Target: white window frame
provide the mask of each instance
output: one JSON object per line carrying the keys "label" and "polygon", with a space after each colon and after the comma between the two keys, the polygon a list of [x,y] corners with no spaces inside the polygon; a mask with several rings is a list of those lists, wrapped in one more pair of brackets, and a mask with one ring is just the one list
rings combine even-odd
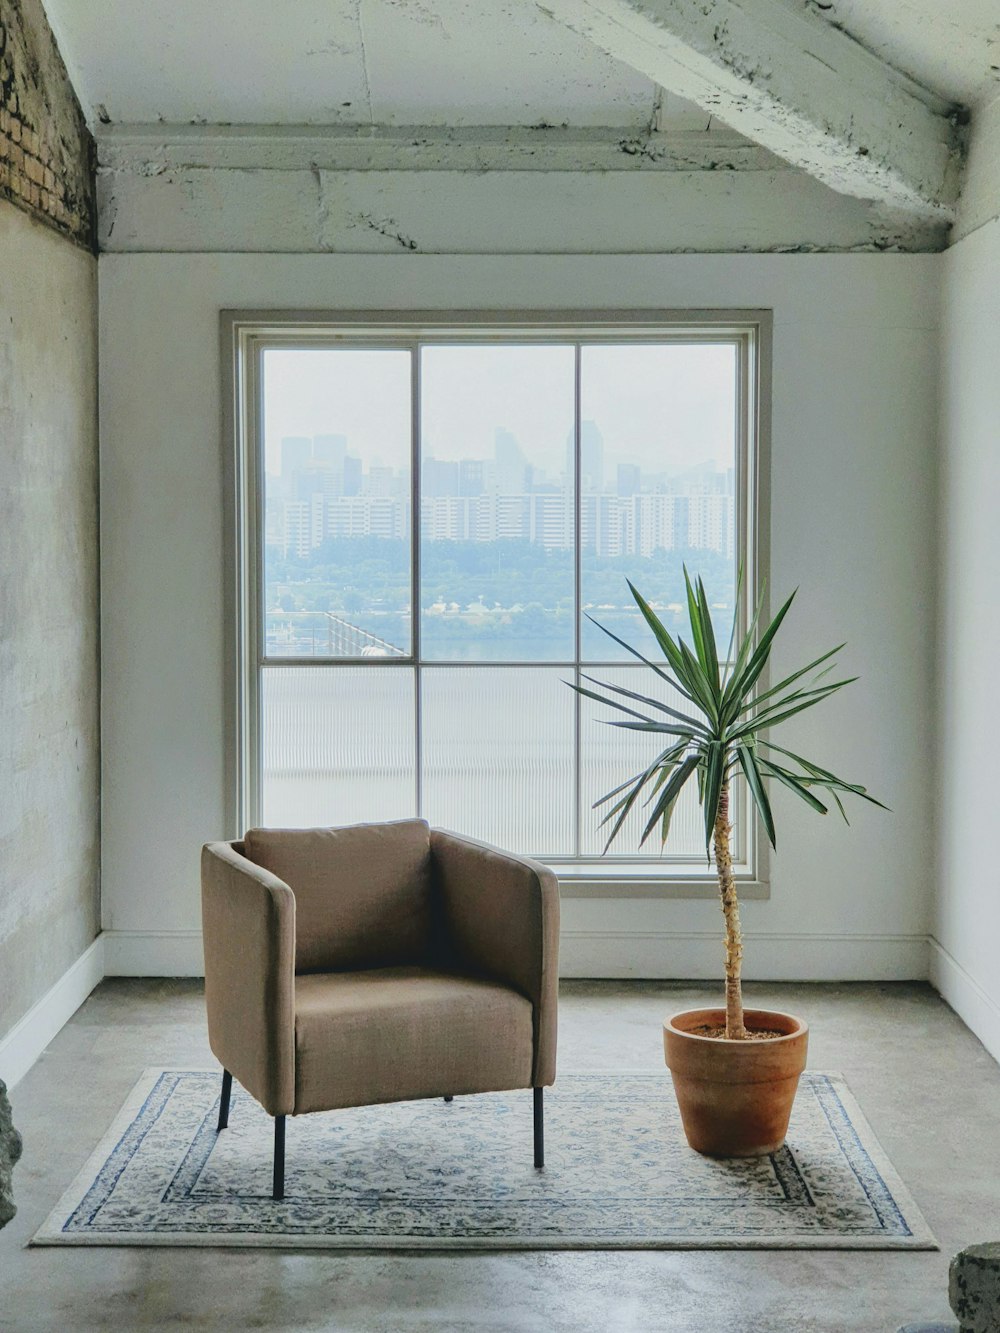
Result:
{"label": "white window frame", "polygon": [[[270,348],[362,346],[410,349],[414,358],[412,401],[412,581],[419,593],[419,345],[434,343],[560,343],[727,342],[737,346],[736,546],[745,563],[744,591],[739,610],[741,626],[746,626],[750,599],[766,583],[769,537],[769,476],[771,312],[763,310],[538,311],[525,314],[478,311],[450,312],[229,310],[220,313],[223,382],[222,438],[225,494],[226,753],[228,821],[233,838],[259,822],[261,751],[261,671],[264,666],[334,666],[333,659],[265,659],[262,617],[264,473],[263,469],[262,354]],[[638,862],[622,858],[582,861],[552,858],[564,895],[709,898],[717,894],[713,867],[672,860]],[[756,832],[743,791],[738,821],[736,872],[744,898],[769,897],[768,849]],[[416,669],[419,701],[419,597],[415,597],[412,613],[412,646],[404,663]],[[582,553],[577,540],[575,561],[578,591]],[[579,396],[579,355],[577,351],[576,392]],[[340,659],[340,664],[358,665],[357,659]]]}

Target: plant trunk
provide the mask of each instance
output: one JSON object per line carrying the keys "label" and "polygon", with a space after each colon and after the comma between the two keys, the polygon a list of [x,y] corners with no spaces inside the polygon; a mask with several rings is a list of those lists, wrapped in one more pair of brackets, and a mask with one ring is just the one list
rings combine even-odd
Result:
{"label": "plant trunk", "polygon": [[744,1023],[741,981],[742,941],[738,900],[730,850],[729,795],[729,782],[725,779],[721,788],[714,830],[714,848],[721,901],[726,927],[726,1039],[743,1039],[747,1036]]}

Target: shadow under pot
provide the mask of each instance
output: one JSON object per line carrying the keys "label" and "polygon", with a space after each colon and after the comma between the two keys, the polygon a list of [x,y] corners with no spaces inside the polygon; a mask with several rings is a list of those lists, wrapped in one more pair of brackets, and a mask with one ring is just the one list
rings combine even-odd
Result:
{"label": "shadow under pot", "polygon": [[772,1154],[784,1143],[799,1077],[807,1062],[808,1025],[796,1016],[774,1011],[746,1009],[743,1020],[748,1031],[768,1034],[757,1039],[735,1040],[711,1034],[725,1030],[725,1009],[691,1009],[670,1017],[664,1024],[664,1055],[672,1076],[685,1134],[691,1147],[702,1154],[720,1157],[745,1157]]}

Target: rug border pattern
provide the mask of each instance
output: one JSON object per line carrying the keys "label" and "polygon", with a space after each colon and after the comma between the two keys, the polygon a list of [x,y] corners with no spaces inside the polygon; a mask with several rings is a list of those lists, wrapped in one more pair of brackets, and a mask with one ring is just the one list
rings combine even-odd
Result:
{"label": "rug border pattern", "polygon": [[[113,1190],[117,1179],[163,1111],[182,1074],[219,1072],[201,1067],[160,1067],[146,1068],[105,1135],[30,1241],[30,1246],[122,1246],[296,1249],[395,1252],[591,1250],[781,1249],[802,1250],[935,1250],[939,1247],[916,1204],[887,1157],[841,1075],[808,1070],[817,1099],[846,1159],[880,1222],[898,1226],[896,1233],[747,1234],[741,1237],[704,1233],[688,1238],[670,1236],[645,1239],[563,1235],[475,1236],[408,1236],[319,1234],[233,1230],[223,1231],[94,1232],[65,1230],[89,1209],[93,1218]],[[622,1070],[572,1074],[575,1079],[621,1076],[659,1078],[649,1071]],[[172,1190],[194,1149],[200,1130],[167,1187]],[[790,1153],[793,1175],[799,1172]],[[787,1198],[787,1186],[776,1171]]]}

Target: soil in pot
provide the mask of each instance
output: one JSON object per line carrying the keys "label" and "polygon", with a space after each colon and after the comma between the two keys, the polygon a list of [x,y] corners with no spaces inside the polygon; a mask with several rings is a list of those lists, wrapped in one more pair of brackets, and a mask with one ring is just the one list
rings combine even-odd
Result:
{"label": "soil in pot", "polygon": [[[718,1040],[726,1038],[726,1029],[724,1024],[704,1024],[690,1030],[695,1035]],[[776,1029],[752,1029],[746,1028],[746,1037],[741,1040],[760,1041],[774,1039],[788,1034]]]}
{"label": "soil in pot", "polygon": [[664,1057],[671,1072],[686,1136],[692,1148],[707,1155],[725,1157],[765,1155],[777,1151],[784,1142],[799,1077],[805,1066],[808,1041],[808,1026],[796,1016],[772,1011],[746,1010],[745,1025],[757,1038],[749,1040],[725,1039],[725,1010],[700,1008],[675,1015],[664,1024]]}

